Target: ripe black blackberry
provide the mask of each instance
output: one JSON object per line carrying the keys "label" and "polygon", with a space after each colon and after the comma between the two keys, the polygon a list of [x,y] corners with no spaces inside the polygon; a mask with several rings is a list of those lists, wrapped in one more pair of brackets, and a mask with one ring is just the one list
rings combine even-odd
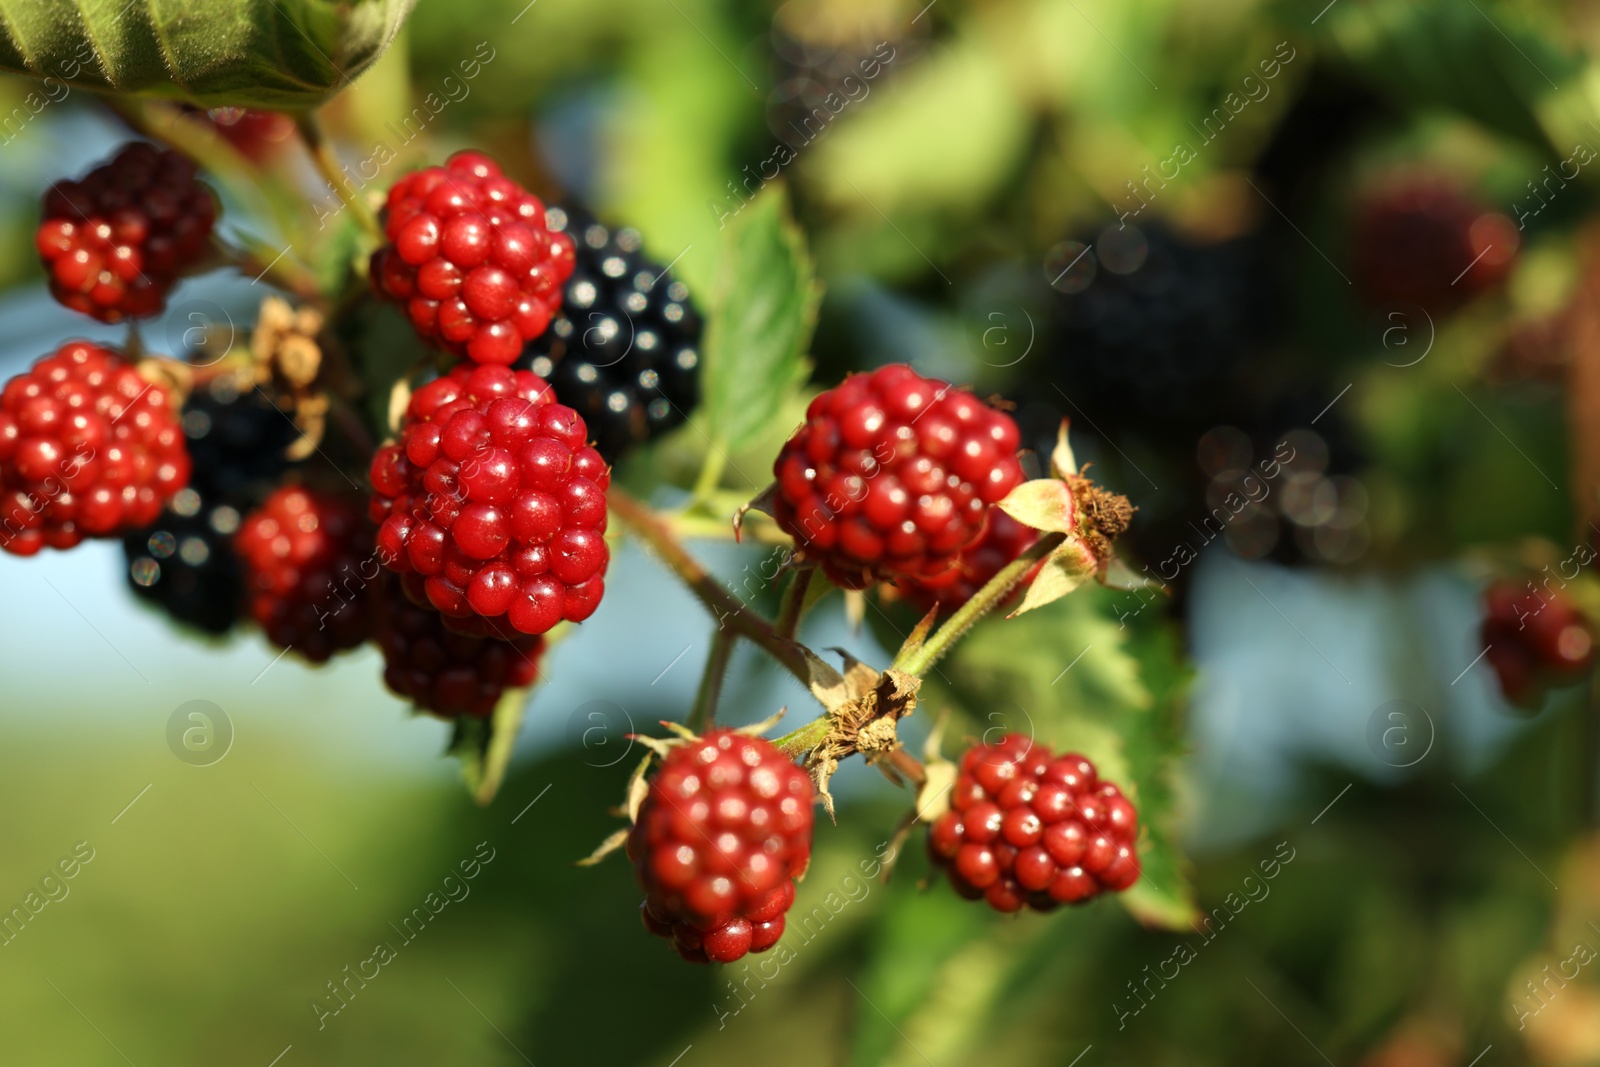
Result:
{"label": "ripe black blackberry", "polygon": [[1196,244],[1156,223],[1145,226],[1111,223],[1088,246],[1068,241],[1052,252],[1046,271],[1056,291],[1054,349],[1034,372],[1045,379],[1033,387],[1054,402],[1064,392],[1066,413],[1076,420],[1084,414],[1115,436],[1130,434],[1158,442],[1192,442],[1195,432],[1227,416],[1245,360],[1270,339],[1276,327],[1273,277],[1260,239],[1250,236],[1210,245]]}
{"label": "ripe black blackberry", "polygon": [[550,230],[570,232],[576,246],[576,266],[566,284],[562,308],[546,332],[527,345],[517,365],[547,380],[561,403],[578,411],[589,428],[595,447],[610,464],[630,449],[683,422],[698,401],[700,319],[682,282],[641,252],[642,241],[636,230],[613,230],[579,209],[551,207],[546,216]]}
{"label": "ripe black blackberry", "polygon": [[240,616],[243,592],[243,570],[231,543],[244,514],[268,494],[290,464],[284,453],[297,434],[291,422],[260,392],[226,375],[196,386],[180,415],[186,446],[193,463],[189,487],[177,495],[154,524],[124,536],[128,583],[136,596],[161,607],[175,620],[218,636],[229,631]]}
{"label": "ripe black blackberry", "polygon": [[176,620],[217,636],[228,632],[239,618],[243,590],[241,565],[230,543],[240,524],[240,512],[230,504],[214,502],[192,487],[180,491],[154,525],[124,536],[128,583],[136,596],[159,606]]}
{"label": "ripe black blackberry", "polygon": [[190,485],[244,511],[259,502],[274,488],[290,465],[286,452],[299,434],[292,422],[264,393],[232,376],[220,376],[196,387],[183,408],[182,421],[187,447],[194,466]]}

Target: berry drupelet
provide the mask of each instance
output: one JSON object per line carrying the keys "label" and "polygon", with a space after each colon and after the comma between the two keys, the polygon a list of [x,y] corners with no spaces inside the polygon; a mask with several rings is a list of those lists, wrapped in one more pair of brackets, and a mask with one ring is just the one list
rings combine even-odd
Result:
{"label": "berry drupelet", "polygon": [[570,237],[548,230],[542,201],[503,175],[496,163],[476,152],[460,152],[441,167],[431,167],[403,177],[389,191],[383,226],[390,242],[374,254],[370,273],[380,295],[402,304],[418,334],[460,356],[484,364],[510,365],[528,342],[542,334],[560,305],[562,286],[573,271],[574,251]]}
{"label": "berry drupelet", "polygon": [[591,446],[583,419],[570,408],[556,402],[546,382],[527,371],[466,363],[413,393],[397,440],[379,448],[371,467],[373,521],[380,524],[377,547],[386,567],[402,575],[407,595],[450,616],[453,628],[480,634],[499,626],[525,634],[544,634],[563,619],[577,623],[589,617],[600,603],[609,554],[605,539],[610,468]]}
{"label": "berry drupelet", "polygon": [[[979,539],[961,552],[956,566],[936,577],[927,579],[901,578],[896,583],[896,589],[924,613],[936,607],[946,610],[957,608],[966,602],[1003,569],[1015,560],[1038,540],[1040,533],[995,507],[990,511],[986,527]],[[1041,560],[1013,589],[1007,600],[1017,597],[1042,565]]]}
{"label": "berry drupelet", "polygon": [[204,258],[217,212],[211,191],[197,180],[194,164],[174,151],[139,142],[125,147],[119,154],[78,181],[58,182],[46,193],[36,244],[49,276],[51,293],[65,306],[107,323],[159,313],[178,274]]}
{"label": "berry drupelet", "polygon": [[793,879],[803,875],[810,858],[813,790],[809,776],[768,741],[716,729],[699,740],[673,748],[652,780],[627,841],[627,851],[646,895],[641,914],[649,932],[672,940],[681,957],[694,962],[731,962],[750,952],[766,951],[783,935],[786,912],[794,900]]}
{"label": "berry drupelet", "polygon": [[698,402],[700,318],[689,300],[687,288],[658,263],[643,256],[640,234],[630,229],[613,230],[575,209],[551,208],[547,216],[551,229],[570,234],[576,249],[576,265],[565,287],[562,309],[545,333],[530,344],[517,364],[548,380],[560,401],[581,413],[593,436],[596,450],[614,464],[625,452],[682,423]]}
{"label": "berry drupelet", "polygon": [[1141,871],[1136,849],[1138,827],[1136,810],[1115,785],[1099,780],[1093,763],[1077,754],[1054,757],[1049,749],[1020,735],[1009,734],[993,745],[979,744],[965,752],[950,797],[951,808],[930,827],[928,842],[933,861],[947,869],[956,892],[970,899],[983,899],[1000,912],[1014,912],[1026,906],[1045,912],[1061,904],[1082,904],[1103,892],[1125,890],[1139,879]]}
{"label": "berry drupelet", "polygon": [[867,374],[856,374],[811,401],[805,422],[784,445],[773,467],[776,481],[775,518],[811,562],[819,563],[834,584],[853,589],[902,577],[934,581],[958,566],[960,554],[982,536],[989,511],[1024,477],[1016,454],[1019,432],[1010,417],[986,406],[969,392],[920,375],[904,364],[893,364]]}
{"label": "berry drupelet", "polygon": [[147,381],[115,352],[86,342],[68,342],[27,372],[11,379],[0,394],[0,550],[31,556],[44,547],[71,548],[87,537],[113,536],[152,523],[168,500],[187,484],[191,469],[182,434],[165,388]]}

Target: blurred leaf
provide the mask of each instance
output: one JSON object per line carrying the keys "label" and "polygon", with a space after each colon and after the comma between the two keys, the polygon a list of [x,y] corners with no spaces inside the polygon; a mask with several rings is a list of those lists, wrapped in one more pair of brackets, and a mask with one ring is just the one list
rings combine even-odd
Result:
{"label": "blurred leaf", "polygon": [[384,53],[416,0],[358,0],[342,3],[319,0],[58,0],[48,3],[0,0],[0,69],[96,91],[130,93],[183,100],[207,107],[229,106],[287,108],[315,106],[335,94]]}
{"label": "blurred leaf", "polygon": [[460,761],[463,775],[469,790],[478,804],[485,806],[492,802],[505,775],[529,700],[529,691],[525,688],[507,689],[489,718],[463,716],[455,721],[449,752]]}
{"label": "blurred leaf", "polygon": [[[986,202],[1010,174],[1029,143],[1030,119],[1011,88],[1004,58],[981,39],[967,37],[919,59],[915,65],[895,72],[894,81],[875,91],[884,97],[868,106],[851,105],[840,112],[836,128],[823,127],[828,135],[806,166],[829,203],[848,208],[878,230],[882,223],[878,210],[891,215],[911,205],[920,210],[954,209],[968,214]],[[950,132],[961,130],[961,150],[951,151]]]}
{"label": "blurred leaf", "polygon": [[1381,87],[1408,107],[1445,106],[1505,133],[1542,145],[1548,142],[1541,116],[1543,100],[1558,95],[1557,85],[1568,82],[1581,71],[1581,63],[1557,46],[1553,34],[1571,32],[1562,26],[1551,26],[1549,36],[1535,31],[1525,6],[1479,2],[1463,4],[1455,0],[1380,0],[1374,3],[1338,5],[1328,13],[1327,28],[1338,54],[1365,79]]}
{"label": "blurred leaf", "polygon": [[808,369],[804,354],[815,322],[821,294],[800,231],[789,216],[784,188],[779,186],[756,197],[726,231],[718,289],[711,307],[706,335],[702,410],[714,439],[724,447],[738,449],[763,432],[781,408],[787,395],[805,379]]}

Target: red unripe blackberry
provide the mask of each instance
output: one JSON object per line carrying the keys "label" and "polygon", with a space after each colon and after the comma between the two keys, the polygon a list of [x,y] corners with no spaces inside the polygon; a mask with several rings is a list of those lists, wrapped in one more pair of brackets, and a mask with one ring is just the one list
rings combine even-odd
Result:
{"label": "red unripe blackberry", "polygon": [[775,518],[811,561],[820,564],[834,584],[853,589],[902,577],[935,581],[956,567],[961,553],[981,537],[988,511],[1023,479],[1016,453],[1020,435],[1011,417],[991,409],[967,391],[921,376],[905,364],[893,364],[867,374],[855,374],[811,401],[806,422],[787,440],[775,463]]}
{"label": "red unripe blackberry", "polygon": [[69,342],[25,373],[9,380],[0,396],[0,550],[30,556],[44,547],[71,548],[87,537],[112,536],[153,523],[169,500],[188,483],[191,466],[182,431],[164,388],[146,381],[115,352],[86,342]]}
{"label": "red unripe blackberry", "polygon": [[957,780],[950,793],[951,809],[930,826],[928,842],[933,861],[947,870],[956,892],[970,899],[984,898],[995,909],[1009,913],[1027,906],[1046,912],[1063,903],[1081,904],[1105,891],[1123,891],[1137,882],[1141,872],[1137,851],[1138,824],[1135,809],[1115,784],[1100,781],[1092,762],[1077,754],[1054,757],[1047,747],[1019,735],[1009,733],[994,745],[977,744],[963,755]]}
{"label": "red unripe blackberry", "polygon": [[337,652],[357,647],[372,634],[370,584],[379,574],[370,531],[354,501],[297,487],[283,487],[271,494],[260,508],[246,516],[233,543],[244,566],[251,615],[274,645],[295,651],[314,664],[324,662]]}
{"label": "red unripe blackberry", "polygon": [[158,314],[178,274],[205,257],[217,207],[210,190],[196,179],[195,164],[176,152],[137,141],[80,180],[58,182],[46,193],[36,244],[50,278],[50,288],[58,302],[107,323]]}
{"label": "red unripe blackberry", "polygon": [[[974,595],[997,574],[1036,542],[1040,532],[1026,526],[998,508],[991,508],[984,531],[978,540],[961,552],[955,566],[935,577],[923,579],[906,577],[896,581],[896,588],[924,613],[936,607],[948,610],[959,607]],[[1013,588],[1007,599],[1014,599],[1026,585],[1029,575]],[[1043,561],[1030,571],[1036,574]]]}
{"label": "red unripe blackberry", "polygon": [[627,841],[627,851],[647,896],[642,906],[643,923],[653,934],[672,939],[680,955],[687,960],[727,962],[772,947],[783,933],[784,916],[794,899],[793,879],[803,874],[810,858],[813,790],[809,776],[767,740],[715,729],[699,741],[673,748],[655,775]]}
{"label": "red unripe blackberry", "polygon": [[385,661],[384,681],[393,692],[412,701],[422,709],[446,718],[465,716],[485,717],[491,714],[506,689],[530,686],[538,677],[538,662],[544,647],[544,638],[512,633],[509,639],[463,635],[446,627],[444,617],[434,609],[409,602],[398,590],[398,581],[384,574],[375,633]]}
{"label": "red unripe blackberry", "polygon": [[470,620],[487,621],[505,631],[541,635],[563,620],[580,622],[591,615],[601,600],[609,554],[605,538],[610,470],[588,442],[585,424],[575,411],[555,402],[545,382],[531,373],[499,366],[465,363],[413,393],[397,440],[380,448],[373,461],[371,519],[380,524],[377,541],[386,567],[404,576],[408,594],[450,616],[466,632],[488,633]]}
{"label": "red unripe blackberry", "polygon": [[1485,614],[1480,631],[1486,658],[1495,671],[1506,700],[1522,707],[1537,708],[1549,689],[1572,684],[1587,675],[1595,661],[1593,629],[1568,595],[1557,590],[1544,589],[1539,591],[1507,581],[1491,583],[1484,595]]}
{"label": "red unripe blackberry", "polygon": [[206,112],[206,117],[220,135],[242,153],[256,163],[263,163],[277,155],[294,138],[296,130],[295,121],[291,116],[280,112],[232,107],[221,107]]}
{"label": "red unripe blackberry", "polygon": [[483,364],[509,365],[518,358],[525,344],[542,334],[560,306],[562,286],[574,268],[574,247],[571,237],[547,229],[542,201],[505,176],[493,161],[476,152],[459,152],[442,167],[430,167],[401,178],[389,191],[383,222],[389,243],[374,254],[370,273],[379,294],[402,304],[419,335],[454,353]]}
{"label": "red unripe blackberry", "polygon": [[1359,207],[1353,233],[1355,281],[1366,300],[1380,309],[1396,303],[1412,303],[1431,311],[1449,311],[1501,282],[1509,272],[1519,245],[1518,227],[1506,216],[1478,204],[1447,178],[1426,175],[1400,178],[1371,193]]}

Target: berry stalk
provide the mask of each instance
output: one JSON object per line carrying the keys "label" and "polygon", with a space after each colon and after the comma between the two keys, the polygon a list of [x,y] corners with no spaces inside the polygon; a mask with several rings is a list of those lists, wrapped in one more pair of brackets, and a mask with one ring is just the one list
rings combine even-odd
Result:
{"label": "berry stalk", "polygon": [[613,515],[653,550],[716,617],[719,630],[728,629],[760,646],[800,681],[809,685],[810,673],[801,650],[795,643],[779,635],[771,622],[736,598],[708,571],[684,549],[666,523],[652,510],[617,486],[608,489],[608,502]]}
{"label": "berry stalk", "polygon": [[374,213],[358,192],[348,188],[348,177],[344,173],[332,147],[313,112],[307,111],[296,115],[296,124],[309,154],[319,173],[354,216],[365,232],[381,243],[386,239]]}
{"label": "berry stalk", "polygon": [[736,639],[734,631],[720,627],[713,632],[710,649],[698,692],[685,724],[693,733],[702,734],[714,723],[716,707]]}
{"label": "berry stalk", "polygon": [[807,593],[815,574],[815,567],[807,566],[800,569],[795,573],[784,592],[775,626],[776,632],[782,637],[793,640],[806,607]]}
{"label": "berry stalk", "polygon": [[1034,565],[1064,542],[1065,534],[1052,533],[1042,537],[998,573],[958,610],[923,644],[904,651],[897,658],[892,667],[920,677],[929,669],[980,619],[1003,601]]}

